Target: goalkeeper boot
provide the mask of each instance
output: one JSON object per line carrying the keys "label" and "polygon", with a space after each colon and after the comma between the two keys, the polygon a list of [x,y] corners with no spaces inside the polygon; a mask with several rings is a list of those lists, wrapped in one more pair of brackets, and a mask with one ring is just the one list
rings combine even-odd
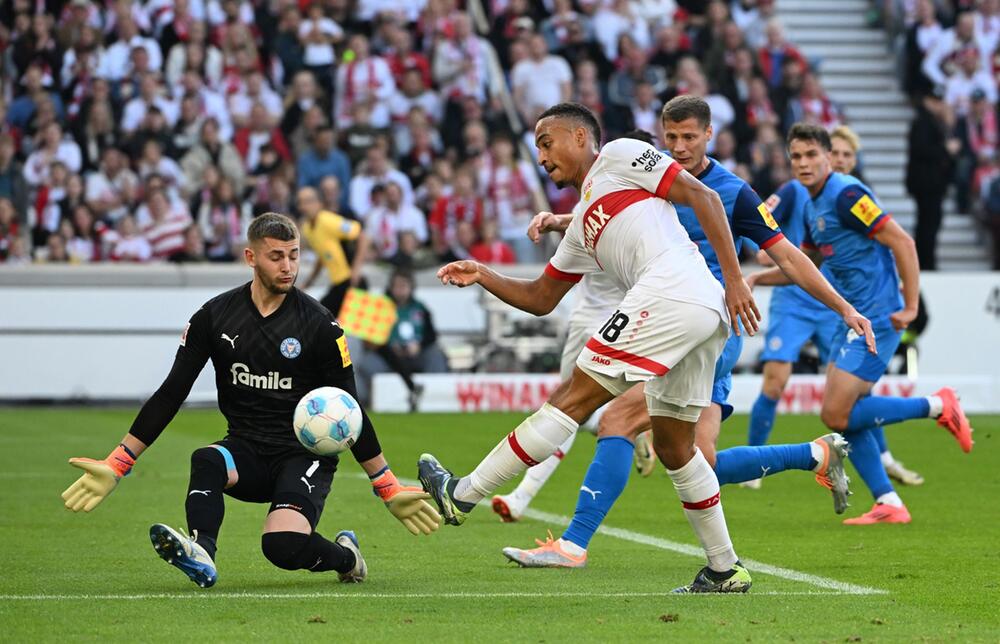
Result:
{"label": "goalkeeper boot", "polygon": [[748,571],[738,560],[730,570],[723,572],[717,572],[706,566],[698,573],[691,584],[674,589],[672,593],[744,593],[748,591],[753,583]]}
{"label": "goalkeeper boot", "polygon": [[886,472],[890,478],[904,485],[911,486],[918,486],[924,484],[924,479],[922,475],[905,467],[900,461],[895,461],[885,466]]}
{"label": "goalkeeper boot", "polygon": [[353,531],[347,530],[341,530],[335,537],[334,541],[354,554],[355,558],[355,565],[350,571],[346,572],[338,573],[339,579],[342,583],[360,583],[364,581],[367,575],[367,565],[360,551],[358,539]]}
{"label": "goalkeeper boot", "polygon": [[812,441],[823,449],[824,459],[816,473],[815,478],[818,483],[831,491],[833,498],[835,513],[842,514],[849,505],[847,500],[851,493],[849,489],[849,479],[846,474],[844,466],[844,460],[848,454],[848,443],[840,433],[830,433]]}
{"label": "goalkeeper boot", "polygon": [[884,504],[876,503],[870,511],[858,517],[847,519],[843,521],[843,525],[870,525],[879,523],[900,524],[907,524],[911,522],[911,516],[905,506],[895,506]]}
{"label": "goalkeeper boot", "polygon": [[434,456],[426,453],[420,456],[418,460],[418,477],[425,492],[429,493],[437,504],[440,511],[446,523],[453,525],[461,525],[466,520],[467,514],[471,511],[475,504],[458,501],[453,498],[453,493],[458,480],[451,472],[442,466]]}
{"label": "goalkeeper boot", "polygon": [[516,494],[508,495],[497,495],[492,498],[491,503],[492,510],[499,516],[502,522],[507,523],[511,523],[519,521],[523,512],[523,507],[516,499]]}
{"label": "goalkeeper boot", "polygon": [[636,438],[634,450],[634,462],[636,470],[642,477],[648,477],[654,470],[658,461],[652,445],[651,431],[647,431],[639,434]]}
{"label": "goalkeeper boot", "polygon": [[502,553],[508,559],[526,568],[581,568],[586,566],[587,554],[584,550],[582,555],[574,555],[567,552],[562,539],[554,540],[549,530],[546,541],[536,540],[537,548],[527,550],[511,547],[502,548]]}
{"label": "goalkeeper boot", "polygon": [[972,429],[968,420],[963,411],[956,393],[952,388],[945,387],[934,393],[943,401],[943,411],[937,419],[937,423],[949,431],[959,443],[962,450],[967,453],[971,451],[973,443],[971,434]]}
{"label": "goalkeeper boot", "polygon": [[151,541],[155,551],[163,559],[186,574],[190,579],[202,588],[212,587],[217,581],[217,573],[215,565],[211,557],[205,549],[196,542],[197,532],[190,537],[181,532],[162,524],[153,524],[149,531]]}

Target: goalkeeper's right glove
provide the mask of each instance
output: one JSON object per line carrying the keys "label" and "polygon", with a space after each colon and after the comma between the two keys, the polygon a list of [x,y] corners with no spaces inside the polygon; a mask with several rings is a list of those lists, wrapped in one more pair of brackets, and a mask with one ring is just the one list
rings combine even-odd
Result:
{"label": "goalkeeper's right glove", "polygon": [[69,458],[70,464],[86,472],[61,494],[66,508],[76,512],[81,511],[90,512],[113,491],[119,480],[130,472],[136,459],[124,445],[120,444],[107,458],[101,461],[88,458]]}

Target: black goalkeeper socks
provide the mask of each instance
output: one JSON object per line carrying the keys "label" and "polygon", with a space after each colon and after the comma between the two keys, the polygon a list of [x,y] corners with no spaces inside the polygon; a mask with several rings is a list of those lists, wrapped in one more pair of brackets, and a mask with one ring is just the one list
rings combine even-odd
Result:
{"label": "black goalkeeper socks", "polygon": [[185,506],[189,534],[197,534],[197,541],[214,560],[216,551],[216,542],[223,519],[225,509],[223,495],[228,476],[225,462],[222,455],[217,449],[210,447],[198,448],[192,455],[190,480]]}
{"label": "black goalkeeper socks", "polygon": [[308,535],[295,532],[273,532],[263,534],[261,540],[262,550],[266,558],[277,567],[289,570],[307,569],[313,572],[320,572],[332,570],[342,573],[348,572],[355,567],[356,557],[352,551],[334,542],[328,540],[318,533],[314,532]]}

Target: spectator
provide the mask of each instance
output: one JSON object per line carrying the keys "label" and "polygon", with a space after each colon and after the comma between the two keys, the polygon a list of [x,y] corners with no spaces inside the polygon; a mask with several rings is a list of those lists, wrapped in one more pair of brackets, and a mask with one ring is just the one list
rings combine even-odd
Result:
{"label": "spectator", "polygon": [[178,92],[186,96],[193,96],[197,102],[200,112],[207,118],[214,118],[219,130],[219,135],[223,140],[232,141],[233,130],[229,110],[225,100],[220,94],[205,86],[201,75],[195,70],[188,69],[182,76],[182,83]]}
{"label": "spectator", "polygon": [[511,71],[511,83],[515,104],[526,123],[533,123],[528,118],[538,107],[543,110],[552,105],[569,100],[571,93],[572,70],[563,58],[549,54],[545,38],[540,34],[533,34],[529,41],[530,58],[517,63]]}
{"label": "spectator", "polygon": [[96,170],[99,166],[105,149],[114,146],[118,138],[114,117],[110,104],[103,102],[99,102],[91,105],[84,121],[77,130],[75,138],[82,155],[82,169],[87,172]]}
{"label": "spectator", "polygon": [[214,117],[209,117],[202,123],[200,142],[189,150],[180,162],[186,179],[186,188],[192,192],[200,189],[206,168],[211,165],[217,167],[223,175],[231,181],[237,194],[241,194],[244,188],[245,176],[243,161],[234,145],[221,136],[219,124]]}
{"label": "spectator", "polygon": [[116,232],[111,241],[111,248],[109,254],[109,260],[116,262],[146,263],[152,258],[152,248],[146,238],[138,233],[134,217],[129,214],[120,219],[117,225]]}
{"label": "spectator", "polygon": [[353,109],[355,104],[362,103],[368,106],[372,126],[382,129],[390,125],[390,117],[389,102],[395,93],[396,87],[391,70],[384,59],[370,54],[368,39],[363,34],[354,34],[349,41],[349,48],[353,55],[353,59],[338,68],[336,86],[337,106],[336,110],[338,126],[347,127],[353,123]]}
{"label": "spectator", "polygon": [[394,81],[397,87],[402,87],[405,78],[410,72],[418,72],[421,83],[421,88],[429,88],[432,84],[430,64],[426,56],[422,53],[413,49],[413,36],[409,31],[403,28],[395,28],[392,33],[391,44],[392,48],[385,58],[392,73]]}
{"label": "spectator", "polygon": [[334,131],[329,125],[323,125],[316,130],[315,141],[311,149],[300,156],[297,165],[298,187],[307,186],[317,187],[321,179],[327,175],[335,175],[343,186],[351,182],[351,166],[348,157],[342,152],[334,147]]}
{"label": "spectator", "polygon": [[16,145],[13,136],[9,134],[0,134],[0,199],[7,199],[16,213],[25,213],[27,208],[28,192],[28,185],[24,177],[22,164],[16,160]]}
{"label": "spectator", "polygon": [[59,233],[49,234],[46,240],[44,252],[39,253],[38,259],[45,263],[69,263],[70,259],[66,246],[66,239]]}
{"label": "spectator", "polygon": [[842,121],[839,108],[827,97],[818,80],[812,73],[806,73],[802,80],[802,87],[798,96],[790,102],[786,119],[787,123],[803,122],[817,124],[829,130],[838,126]]}
{"label": "spectator", "polygon": [[14,239],[19,237],[24,223],[18,220],[18,216],[10,199],[4,197],[0,197],[0,262],[7,261],[11,253],[11,246]]}
{"label": "spectator", "polygon": [[944,30],[937,17],[933,0],[918,0],[916,4],[916,21],[908,28],[905,39],[905,68],[904,89],[912,96],[928,93],[933,89],[933,81],[924,74],[922,67],[925,56],[933,49]]}
{"label": "spectator", "polygon": [[619,107],[628,108],[636,96],[636,87],[641,81],[651,84],[654,94],[660,94],[668,88],[668,80],[664,69],[648,64],[646,52],[637,45],[631,37],[623,34],[619,49],[621,56],[618,62],[619,69],[613,73],[608,81],[608,98],[609,102]]}
{"label": "spectator", "polygon": [[972,49],[980,56],[982,69],[989,69],[989,64],[992,51],[986,50],[983,44],[977,39],[975,31],[975,19],[971,11],[958,14],[954,27],[946,30],[938,37],[933,47],[924,57],[921,67],[921,72],[936,85],[946,85],[949,76],[956,72],[958,55],[964,50]]}
{"label": "spectator", "polygon": [[198,221],[205,243],[205,254],[208,260],[214,262],[233,262],[245,247],[246,237],[245,233],[249,225],[249,213],[237,198],[231,180],[221,176],[212,191],[211,198],[203,202],[197,214]]}
{"label": "spectator", "polygon": [[483,219],[483,200],[478,196],[476,186],[476,172],[470,168],[462,168],[456,174],[451,195],[441,195],[434,204],[429,220],[432,243],[432,248],[442,261],[451,261],[444,259],[454,254],[452,250],[457,240],[459,224],[469,223],[474,231],[480,227]]}
{"label": "spectator", "polygon": [[334,46],[344,38],[344,31],[337,22],[324,15],[323,3],[313,2],[308,5],[307,17],[298,24],[297,35],[303,48],[302,63],[305,69],[311,72],[319,85],[325,89],[328,94],[332,94],[333,86],[333,70],[335,62],[335,53]]}
{"label": "spectator", "polygon": [[30,64],[21,79],[20,83],[25,88],[22,94],[13,100],[9,106],[6,120],[14,127],[23,132],[33,133],[30,125],[42,103],[47,102],[55,111],[55,117],[61,120],[64,116],[63,102],[57,93],[47,89],[52,83],[51,76],[47,76],[39,64]]}
{"label": "spectator", "polygon": [[147,194],[145,202],[148,211],[149,221],[143,228],[143,234],[151,246],[154,259],[169,259],[172,255],[185,251],[185,231],[193,222],[187,213],[176,208],[172,205],[166,193],[162,190],[156,190]]}
{"label": "spectator", "polygon": [[168,261],[181,264],[186,263],[201,263],[206,261],[205,252],[205,245],[200,226],[196,224],[191,224],[183,231],[183,249],[169,256]]}
{"label": "spectator", "polygon": [[237,130],[234,140],[234,145],[243,161],[244,169],[253,175],[261,163],[261,149],[268,145],[283,161],[290,162],[292,157],[286,141],[280,129],[274,126],[266,107],[259,103],[254,105],[251,109],[249,118],[245,124]]}
{"label": "spectator", "polygon": [[516,264],[517,258],[514,251],[510,245],[497,238],[497,223],[493,220],[485,220],[481,228],[481,238],[479,242],[472,244],[468,251],[470,257],[480,262],[490,264]]}
{"label": "spectator", "polygon": [[35,187],[47,182],[49,178],[49,171],[53,163],[57,161],[64,165],[71,172],[80,172],[82,165],[82,156],[79,146],[69,138],[64,138],[61,126],[54,122],[48,124],[40,135],[40,141],[36,151],[29,156],[24,167],[24,178],[30,186]]}
{"label": "spectator", "polygon": [[142,47],[148,55],[148,62],[150,69],[158,70],[162,68],[162,51],[157,41],[142,36],[139,29],[131,15],[122,11],[117,17],[117,40],[107,49],[98,74],[112,82],[122,80],[131,69],[131,54],[134,47]]}
{"label": "spectator", "polygon": [[679,25],[673,24],[660,26],[656,33],[655,48],[650,59],[650,64],[658,66],[665,70],[668,77],[673,75],[680,60],[686,56],[690,56],[690,41]]}
{"label": "spectator", "polygon": [[410,401],[411,411],[415,409],[422,387],[416,387],[411,378],[412,373],[444,373],[448,371],[447,359],[437,344],[437,334],[430,311],[423,303],[414,298],[415,281],[408,271],[396,271],[390,278],[387,293],[396,305],[397,320],[393,327],[387,344],[373,352],[366,352],[358,365],[359,379],[362,383],[358,390],[369,391],[371,379],[377,373],[397,372],[403,379],[410,391]]}
{"label": "spectator", "polygon": [[164,179],[168,187],[175,190],[181,194],[188,194],[188,180],[181,168],[174,160],[163,155],[162,145],[155,139],[148,139],[143,146],[142,154],[137,163],[136,167],[140,179],[145,179],[149,176],[154,174]]}
{"label": "spectator", "polygon": [[599,8],[594,15],[592,23],[595,31],[595,37],[602,47],[606,58],[613,61],[619,58],[619,45],[621,36],[626,33],[638,48],[645,50],[650,46],[651,40],[648,25],[644,19],[633,10],[632,4],[627,0],[612,0]]}
{"label": "spectator", "polygon": [[246,83],[237,91],[230,95],[228,102],[233,122],[238,127],[244,127],[248,124],[254,106],[260,105],[264,108],[270,124],[276,125],[280,120],[283,113],[281,97],[270,87],[260,71],[255,70],[246,77]]}
{"label": "spectator", "polygon": [[766,32],[766,43],[758,49],[759,65],[765,79],[771,88],[778,88],[784,81],[783,69],[787,61],[793,61],[800,74],[805,74],[808,68],[806,61],[798,49],[789,43],[786,39],[782,23],[775,17],[767,23]]}
{"label": "spectator", "polygon": [[973,93],[978,90],[992,107],[997,104],[997,83],[991,73],[984,69],[980,68],[981,58],[978,52],[974,49],[965,49],[957,54],[957,70],[948,78],[945,88],[945,100],[954,114],[958,117],[964,117],[968,112]]}
{"label": "spectator", "polygon": [[543,261],[542,250],[528,239],[525,232],[533,215],[544,209],[544,199],[536,172],[528,162],[516,160],[512,140],[504,135],[496,135],[490,145],[490,152],[480,172],[479,187],[486,200],[486,218],[497,220],[500,238],[512,246],[519,261],[529,263]]}
{"label": "spectator", "polygon": [[351,211],[360,221],[367,221],[372,207],[371,197],[372,189],[378,185],[396,184],[401,190],[401,198],[403,203],[408,205],[413,203],[413,191],[408,177],[397,169],[390,166],[388,161],[385,143],[374,145],[367,151],[364,163],[359,168],[357,173],[350,179],[348,199]]}
{"label": "spectator", "polygon": [[998,134],[996,110],[993,103],[988,101],[985,93],[978,88],[972,92],[970,107],[966,114],[957,119],[955,131],[962,144],[956,163],[955,181],[957,189],[955,195],[957,208],[961,212],[968,212],[972,210],[971,196],[981,193],[983,177],[993,174],[996,170],[995,160],[998,148]]}
{"label": "spectator", "polygon": [[403,189],[399,183],[391,180],[385,184],[384,205],[374,208],[365,220],[365,232],[371,240],[378,257],[384,260],[389,260],[395,256],[399,249],[399,235],[404,232],[412,232],[421,245],[428,241],[427,221],[424,215],[410,203],[404,201]]}
{"label": "spectator", "polygon": [[915,199],[917,207],[917,217],[915,239],[920,266],[924,270],[936,270],[936,253],[937,237],[942,218],[942,202],[953,172],[955,155],[959,152],[960,142],[949,135],[952,130],[953,117],[946,103],[938,95],[926,95],[917,107],[917,113],[909,129],[908,142],[908,159],[906,171],[906,185],[908,193]]}
{"label": "spectator", "polygon": [[183,73],[188,69],[198,69],[204,74],[204,78],[210,86],[215,87],[220,85],[223,74],[223,57],[221,51],[213,44],[207,40],[207,31],[204,21],[194,21],[190,26],[187,39],[178,42],[170,47],[164,73],[167,85],[171,87],[181,86]]}
{"label": "spectator", "polygon": [[72,212],[71,218],[63,219],[61,226],[61,233],[66,240],[66,250],[73,263],[87,263],[101,260],[102,254],[102,243],[95,225],[93,214],[85,204],[79,204]]}
{"label": "spectator", "polygon": [[98,217],[110,219],[115,222],[126,215],[133,202],[138,198],[139,179],[128,167],[126,154],[118,147],[109,147],[104,149],[99,170],[88,175],[85,190],[85,200]]}
{"label": "spectator", "polygon": [[481,103],[486,101],[488,81],[488,63],[491,47],[486,40],[474,34],[469,16],[463,13],[458,13],[452,22],[452,36],[439,42],[435,48],[432,66],[432,74],[443,95],[453,99],[464,96],[471,96]]}
{"label": "spectator", "polygon": [[149,72],[142,77],[140,85],[140,94],[126,103],[120,128],[126,133],[130,133],[139,127],[140,123],[144,120],[147,111],[154,106],[163,114],[169,124],[172,125],[177,121],[178,115],[177,107],[174,102],[164,96],[155,73]]}

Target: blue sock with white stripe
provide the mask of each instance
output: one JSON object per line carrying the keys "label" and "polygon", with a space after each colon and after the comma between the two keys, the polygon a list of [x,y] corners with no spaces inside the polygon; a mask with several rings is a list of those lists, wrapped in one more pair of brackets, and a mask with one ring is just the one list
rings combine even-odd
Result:
{"label": "blue sock with white stripe", "polygon": [[715,471],[720,485],[739,483],[760,478],[791,469],[811,471],[818,464],[812,455],[811,443],[753,446],[744,446],[731,448],[717,452],[716,457]]}
{"label": "blue sock with white stripe", "polygon": [[917,418],[926,418],[930,416],[930,401],[926,398],[908,398],[896,397],[868,396],[858,400],[851,411],[846,431],[862,430]]}
{"label": "blue sock with white stripe", "polygon": [[591,539],[611,508],[626,486],[632,466],[634,447],[633,443],[624,437],[610,436],[598,440],[593,460],[587,472],[578,497],[578,501],[572,521],[562,536],[563,539],[586,549]]}
{"label": "blue sock with white stripe", "polygon": [[752,407],[749,420],[748,439],[748,445],[754,446],[766,444],[774,423],[778,401],[770,398],[761,392]]}

